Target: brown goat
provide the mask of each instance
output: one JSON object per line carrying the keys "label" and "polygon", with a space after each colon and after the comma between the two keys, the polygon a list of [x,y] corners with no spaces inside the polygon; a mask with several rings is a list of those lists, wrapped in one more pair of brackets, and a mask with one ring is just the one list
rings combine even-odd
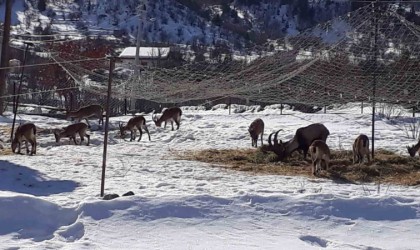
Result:
{"label": "brown goat", "polygon": [[54,131],[55,138],[57,143],[59,142],[61,138],[65,137],[69,137],[69,144],[73,138],[73,140],[76,146],[77,145],[76,138],[76,134],[80,134],[79,135],[81,139],[80,144],[81,145],[84,140],[84,136],[86,136],[88,141],[86,145],[89,146],[90,140],[90,135],[86,133],[88,128],[88,125],[82,122],[78,123],[72,124],[66,127],[61,130],[58,130]]}
{"label": "brown goat", "polygon": [[258,147],[257,145],[259,134],[261,137],[261,145],[263,145],[263,138],[264,128],[264,124],[263,120],[258,118],[251,123],[248,130],[250,134],[252,141],[252,147]]}
{"label": "brown goat", "polygon": [[408,153],[409,153],[411,157],[415,157],[416,153],[419,154],[420,157],[420,139],[417,144],[412,146],[411,147],[407,146]]}
{"label": "brown goat", "polygon": [[94,116],[100,119],[98,123],[100,126],[101,122],[103,126],[103,108],[101,105],[97,105],[93,104],[95,105],[90,105],[83,107],[82,107],[76,111],[71,111],[67,112],[66,117],[66,119],[70,118],[74,118],[77,122],[79,122],[83,119],[85,119],[88,125],[89,128],[90,126],[88,119],[89,118]]}
{"label": "brown goat", "polygon": [[321,170],[322,162],[323,160],[325,162],[326,170],[328,170],[330,158],[331,157],[330,150],[328,146],[324,141],[320,140],[314,140],[309,148],[309,152],[311,156],[312,162],[312,171],[313,175],[317,175]]}
{"label": "brown goat", "polygon": [[171,121],[172,131],[174,130],[173,122],[175,122],[177,126],[177,130],[179,129],[182,112],[182,110],[178,107],[172,107],[163,111],[162,115],[158,118],[156,116],[152,116],[153,121],[154,121],[156,126],[159,127],[161,127],[161,123],[164,122],[164,128],[166,128],[167,121]]}
{"label": "brown goat", "polygon": [[130,141],[132,141],[136,139],[136,129],[139,130],[140,135],[138,141],[140,141],[142,137],[143,131],[142,133],[142,128],[144,128],[144,129],[148,135],[149,139],[149,141],[151,140],[150,135],[150,134],[146,125],[146,121],[144,117],[142,116],[135,116],[130,119],[126,125],[122,125],[122,124],[119,125],[121,137],[125,137],[125,132],[126,130],[130,130]]}
{"label": "brown goat", "polygon": [[261,147],[263,151],[271,151],[277,154],[279,160],[283,160],[285,158],[289,156],[295,151],[302,151],[305,159],[310,146],[314,140],[321,140],[325,142],[329,134],[329,131],[323,124],[317,123],[308,126],[297,129],[295,134],[293,138],[287,142],[277,141],[277,135],[281,130],[275,132],[274,140],[275,141],[271,142],[271,136],[273,133],[269,135],[269,146],[265,147]]}
{"label": "brown goat", "polygon": [[[27,124],[20,125],[16,130],[12,143],[12,151],[15,152],[16,148],[18,148],[18,152],[16,153],[20,154],[22,141],[25,141],[27,154],[30,152],[31,156],[32,155],[36,154],[36,126],[32,123],[25,123]],[[31,145],[31,151],[30,151],[29,150],[28,141]]]}
{"label": "brown goat", "polygon": [[370,162],[370,155],[369,144],[369,140],[367,136],[363,134],[360,134],[355,140],[353,144],[353,164],[357,163],[362,164],[364,159],[364,156],[367,156],[368,162],[369,164]]}

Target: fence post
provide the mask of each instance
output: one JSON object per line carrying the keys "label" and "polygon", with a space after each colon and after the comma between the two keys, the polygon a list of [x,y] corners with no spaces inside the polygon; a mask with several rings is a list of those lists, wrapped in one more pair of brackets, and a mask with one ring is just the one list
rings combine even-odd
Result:
{"label": "fence post", "polygon": [[108,140],[109,122],[110,108],[111,92],[112,78],[113,72],[115,65],[115,58],[111,56],[110,61],[109,72],[108,85],[106,103],[106,113],[105,128],[104,139],[103,158],[102,165],[101,186],[101,191],[100,196],[102,197],[104,196],[105,176],[106,165],[107,151]]}

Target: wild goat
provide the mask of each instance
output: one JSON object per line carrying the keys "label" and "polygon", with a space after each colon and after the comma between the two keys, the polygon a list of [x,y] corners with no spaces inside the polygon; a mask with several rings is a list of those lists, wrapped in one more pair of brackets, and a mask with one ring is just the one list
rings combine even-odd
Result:
{"label": "wild goat", "polygon": [[420,157],[420,139],[417,144],[412,146],[411,147],[407,146],[408,153],[409,153],[411,157],[415,157],[416,153],[418,153]]}
{"label": "wild goat", "polygon": [[142,133],[142,128],[144,128],[144,129],[148,135],[149,139],[149,141],[151,140],[150,135],[148,129],[146,125],[146,121],[144,117],[142,116],[135,116],[130,119],[126,125],[122,125],[122,124],[119,125],[121,137],[123,137],[125,136],[125,132],[126,130],[130,130],[130,141],[132,141],[136,139],[136,127],[138,131],[139,129],[140,136],[138,140],[139,141],[141,140],[143,132]]}
{"label": "wild goat", "polygon": [[252,147],[257,147],[257,144],[259,135],[261,135],[261,145],[263,145],[263,138],[264,128],[264,124],[263,120],[258,118],[251,123],[248,130],[250,134],[252,141]]}
{"label": "wild goat", "polygon": [[[16,148],[18,148],[18,152],[16,153],[20,154],[22,141],[25,141],[27,154],[29,154],[29,152],[31,152],[30,154],[32,155],[36,154],[36,126],[32,123],[25,123],[27,124],[20,125],[16,130],[12,143],[12,151],[15,152]],[[30,151],[29,150],[28,141],[31,145],[31,151]]]}
{"label": "wild goat", "polygon": [[164,128],[166,128],[166,124],[169,120],[171,123],[172,127],[172,131],[174,130],[173,123],[174,122],[175,122],[177,126],[177,130],[179,129],[181,116],[182,114],[182,110],[178,107],[172,107],[163,111],[162,115],[158,119],[156,116],[152,116],[152,118],[155,123],[157,127],[161,127],[161,123],[164,122],[165,122]]}
{"label": "wild goat", "polygon": [[363,134],[360,134],[355,140],[353,144],[353,164],[357,163],[362,164],[364,159],[364,156],[366,156],[368,160],[368,164],[370,161],[370,155],[369,144],[369,140],[367,136]]}
{"label": "wild goat", "polygon": [[55,138],[57,143],[59,142],[61,138],[66,137],[70,138],[69,139],[69,145],[71,141],[73,138],[73,140],[76,146],[77,145],[76,138],[76,134],[80,134],[79,135],[81,139],[80,144],[81,146],[85,136],[87,137],[87,144],[85,145],[89,146],[90,140],[90,135],[86,133],[88,128],[88,125],[84,123],[81,122],[79,123],[72,124],[66,127],[61,130],[58,130],[54,131]]}
{"label": "wild goat", "polygon": [[320,140],[317,140],[313,141],[309,148],[309,152],[311,156],[312,162],[312,171],[313,175],[317,175],[321,170],[322,166],[322,161],[324,161],[325,162],[326,170],[328,170],[330,158],[331,157],[330,150],[328,146],[324,141]]}
{"label": "wild goat", "polygon": [[[294,137],[290,140],[284,143],[281,140],[277,142],[277,135],[282,130],[278,130],[277,132],[270,134],[268,143],[270,145],[262,147],[262,151],[271,151],[277,154],[279,160],[282,160],[291,155],[295,150],[303,151],[304,160],[305,159],[310,146],[314,140],[321,140],[325,142],[329,134],[329,131],[323,124],[317,123],[308,126],[297,129]],[[271,139],[272,134],[275,134],[273,143]]]}
{"label": "wild goat", "polygon": [[95,105],[90,105],[83,107],[76,111],[71,111],[67,112],[66,117],[66,119],[70,118],[74,118],[77,122],[79,122],[83,119],[85,119],[90,129],[90,125],[88,119],[89,118],[94,116],[100,119],[98,123],[103,125],[103,108],[101,105],[97,105],[93,104]]}

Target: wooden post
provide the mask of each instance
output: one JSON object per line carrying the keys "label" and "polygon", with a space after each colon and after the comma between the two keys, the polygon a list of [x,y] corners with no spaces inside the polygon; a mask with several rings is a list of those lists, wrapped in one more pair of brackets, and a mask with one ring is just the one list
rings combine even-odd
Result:
{"label": "wooden post", "polygon": [[110,107],[111,93],[111,88],[113,76],[113,72],[115,65],[115,58],[111,56],[110,60],[109,73],[108,86],[106,102],[106,114],[105,127],[104,140],[103,157],[102,166],[101,187],[101,191],[100,196],[102,197],[104,196],[105,176],[106,165],[107,153],[108,138],[109,124]]}
{"label": "wooden post", "polygon": [[5,110],[5,98],[4,98],[6,91],[6,79],[7,69],[4,69],[8,66],[9,56],[9,46],[10,36],[11,16],[13,0],[6,0],[5,7],[5,17],[3,27],[3,36],[1,50],[0,73],[0,115],[2,115],[4,110]]}

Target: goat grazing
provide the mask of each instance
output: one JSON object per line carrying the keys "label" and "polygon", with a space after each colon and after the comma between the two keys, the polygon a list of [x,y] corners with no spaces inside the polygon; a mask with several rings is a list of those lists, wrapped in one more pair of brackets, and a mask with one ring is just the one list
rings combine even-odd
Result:
{"label": "goat grazing", "polygon": [[416,153],[419,154],[420,157],[420,141],[419,139],[418,143],[412,146],[411,147],[407,146],[408,153],[409,153],[411,157],[415,157]]}
{"label": "goat grazing", "polygon": [[362,164],[365,156],[367,157],[368,161],[369,164],[370,162],[370,155],[369,144],[369,140],[367,136],[363,134],[360,134],[355,140],[353,144],[353,164],[357,163]]}
{"label": "goat grazing", "polygon": [[[22,141],[25,141],[27,154],[31,154],[32,155],[36,154],[36,126],[32,123],[25,123],[27,124],[20,125],[16,130],[12,143],[12,151],[15,152],[16,148],[18,148],[18,152],[16,153],[20,154]],[[28,141],[31,145],[31,151],[29,151]]]}
{"label": "goat grazing", "polygon": [[322,161],[324,161],[325,162],[326,170],[328,170],[330,158],[331,157],[330,150],[328,146],[324,141],[320,140],[316,140],[312,142],[312,143],[309,147],[309,152],[311,156],[312,164],[312,171],[313,175],[317,175],[321,170],[322,166]]}
{"label": "goat grazing", "polygon": [[165,123],[164,128],[166,128],[166,124],[169,120],[171,122],[172,130],[173,131],[174,130],[173,123],[174,122],[175,122],[177,126],[177,130],[179,129],[181,116],[182,114],[182,110],[178,107],[172,107],[163,111],[162,115],[158,118],[156,116],[152,116],[152,118],[155,123],[157,127],[161,127],[161,123],[163,122]]}
{"label": "goat grazing", "polygon": [[87,144],[85,145],[89,146],[90,140],[90,135],[86,133],[88,128],[88,125],[84,123],[81,122],[79,123],[72,124],[62,129],[63,130],[58,130],[54,131],[55,138],[57,143],[59,142],[61,138],[66,137],[70,138],[69,139],[69,144],[73,138],[73,140],[76,146],[77,145],[76,138],[76,134],[80,134],[79,135],[81,139],[80,144],[81,146],[85,136],[87,137]]}
{"label": "goat grazing", "polygon": [[[279,160],[282,160],[287,157],[291,155],[295,150],[303,151],[304,160],[305,159],[310,146],[314,140],[320,140],[325,142],[329,134],[329,131],[323,124],[317,123],[308,126],[297,129],[295,134],[293,138],[287,142],[277,141],[277,135],[281,130],[274,133],[270,134],[269,139],[269,145],[266,147],[262,147],[262,151],[271,151],[277,154]],[[271,141],[271,134],[275,134],[273,143]]]}
{"label": "goat grazing", "polygon": [[258,118],[251,123],[248,130],[250,134],[252,141],[252,147],[257,147],[257,145],[259,134],[261,137],[261,145],[263,145],[263,138],[264,128],[264,124],[263,120]]}
{"label": "goat grazing", "polygon": [[70,118],[74,118],[77,122],[79,122],[83,119],[85,119],[90,129],[90,125],[88,119],[89,118],[94,116],[100,119],[98,123],[103,125],[103,108],[101,105],[97,105],[93,104],[95,105],[90,105],[83,107],[76,111],[71,111],[67,112],[66,117],[66,119]]}
{"label": "goat grazing", "polygon": [[126,125],[122,125],[122,124],[119,125],[121,137],[125,137],[125,132],[126,130],[130,130],[130,141],[132,141],[136,139],[136,129],[139,130],[140,135],[138,141],[140,141],[142,137],[143,131],[142,133],[142,128],[144,128],[144,129],[148,135],[149,139],[149,141],[151,140],[150,135],[150,134],[146,125],[146,121],[144,117],[142,116],[135,116],[130,119]]}

